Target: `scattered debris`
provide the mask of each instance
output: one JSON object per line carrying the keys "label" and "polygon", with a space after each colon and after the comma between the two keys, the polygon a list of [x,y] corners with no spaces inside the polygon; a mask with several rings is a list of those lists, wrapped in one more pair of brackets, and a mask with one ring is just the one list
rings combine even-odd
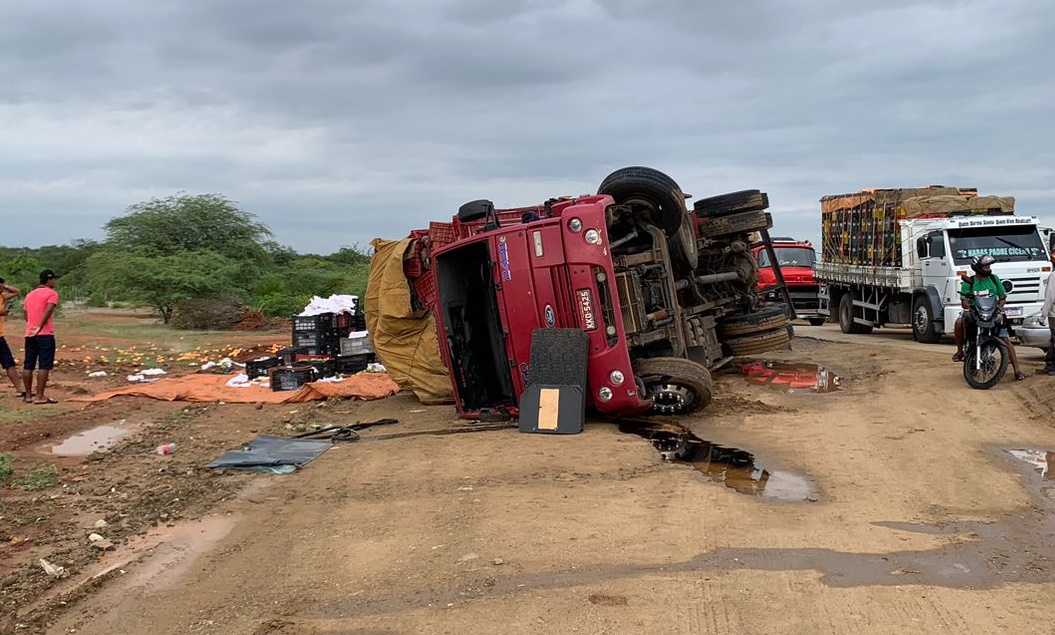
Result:
{"label": "scattered debris", "polygon": [[38,562],[45,572],[51,577],[58,578],[66,577],[68,574],[63,566],[56,565],[41,557]]}

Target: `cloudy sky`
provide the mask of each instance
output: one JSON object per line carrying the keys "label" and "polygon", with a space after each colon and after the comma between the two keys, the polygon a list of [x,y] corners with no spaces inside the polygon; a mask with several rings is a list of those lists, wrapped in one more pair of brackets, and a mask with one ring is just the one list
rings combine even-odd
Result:
{"label": "cloudy sky", "polygon": [[302,252],[329,253],[344,245],[366,246],[374,236],[397,238],[433,219],[448,218],[463,201],[489,197],[500,207],[528,206],[555,195],[592,193],[607,174],[620,167],[643,164],[665,171],[697,198],[750,187],[768,191],[776,221],[775,233],[819,239],[819,196],[875,186],[958,185],[1017,197],[1019,211],[1055,220],[1055,85],[1053,81],[1055,5],[1035,0],[862,1],[844,0],[743,0],[717,3],[694,0],[95,0],[2,0],[0,9],[0,245],[35,246],[102,237],[102,225],[134,203],[179,192],[224,194],[270,227],[278,241]]}

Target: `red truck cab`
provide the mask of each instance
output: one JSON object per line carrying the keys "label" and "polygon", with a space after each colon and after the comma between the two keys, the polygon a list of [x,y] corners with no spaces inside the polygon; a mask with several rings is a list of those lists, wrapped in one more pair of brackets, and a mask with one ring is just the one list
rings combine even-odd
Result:
{"label": "red truck cab", "polygon": [[484,411],[518,413],[519,398],[527,384],[532,334],[537,328],[581,328],[589,338],[591,362],[589,366],[587,402],[600,412],[641,413],[653,405],[639,390],[624,337],[623,316],[613,300],[615,278],[605,220],[606,209],[615,202],[609,195],[597,195],[555,202],[545,210],[536,206],[495,212],[507,223],[489,231],[478,222],[468,224],[455,223],[459,241],[437,248],[433,254],[440,297],[437,309],[437,324],[442,338],[441,355],[451,372],[460,412],[476,418]]}
{"label": "red truck cab", "polygon": [[[786,237],[773,237],[772,245],[795,311],[796,317],[807,320],[811,325],[822,325],[827,318],[819,314],[819,287],[814,274],[814,268],[817,258],[815,250],[809,241],[802,241]],[[769,255],[761,242],[757,242],[752,247],[752,251],[758,262],[758,289],[768,302],[783,302],[783,299],[776,289],[778,283]]]}

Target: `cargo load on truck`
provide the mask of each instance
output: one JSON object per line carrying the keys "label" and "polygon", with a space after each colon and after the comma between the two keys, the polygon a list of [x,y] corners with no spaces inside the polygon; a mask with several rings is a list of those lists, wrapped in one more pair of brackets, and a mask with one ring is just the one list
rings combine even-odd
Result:
{"label": "cargo load on truck", "polygon": [[976,188],[930,186],[917,188],[866,189],[856,193],[824,196],[821,200],[823,261],[836,263],[887,266],[899,266],[902,260],[897,222],[908,219],[941,218],[976,215],[1009,215],[1014,213],[1014,196],[979,196]]}
{"label": "cargo load on truck", "polygon": [[930,186],[914,188],[864,189],[854,193],[821,197],[822,259],[815,269],[819,284],[821,315],[836,316],[844,333],[862,333],[886,325],[911,325],[916,340],[934,343],[951,330],[961,310],[958,290],[961,276],[967,275],[972,258],[987,254],[998,260],[992,269],[1004,282],[1007,293],[1006,313],[1014,325],[1038,312],[1042,298],[1042,279],[1051,268],[1034,217],[1016,215],[1014,196],[980,195],[977,188]]}

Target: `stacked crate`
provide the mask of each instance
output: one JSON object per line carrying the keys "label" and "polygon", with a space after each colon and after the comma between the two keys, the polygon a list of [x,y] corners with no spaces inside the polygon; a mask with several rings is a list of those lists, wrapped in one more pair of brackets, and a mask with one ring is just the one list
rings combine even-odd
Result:
{"label": "stacked crate", "polygon": [[365,331],[365,317],[361,311],[353,313],[325,313],[309,316],[296,315],[291,318],[292,330],[291,336],[292,346],[279,350],[273,358],[253,361],[254,375],[268,374],[272,379],[272,390],[294,390],[307,381],[340,373],[359,372],[375,359],[371,348],[368,356],[357,356],[351,361],[343,350],[349,333],[356,331]]}
{"label": "stacked crate", "polygon": [[839,264],[897,267],[903,265],[900,250],[899,221],[908,217],[905,203],[910,200],[917,204],[932,199],[959,199],[963,201],[962,209],[947,213],[976,213],[970,201],[977,196],[977,189],[939,186],[918,188],[866,189],[856,193],[824,196],[821,200],[822,222],[822,259],[827,262]]}
{"label": "stacked crate", "polygon": [[319,315],[307,316],[292,316],[292,346],[304,349],[303,354],[315,356],[331,357],[339,351],[341,333],[335,313],[324,313]]}

